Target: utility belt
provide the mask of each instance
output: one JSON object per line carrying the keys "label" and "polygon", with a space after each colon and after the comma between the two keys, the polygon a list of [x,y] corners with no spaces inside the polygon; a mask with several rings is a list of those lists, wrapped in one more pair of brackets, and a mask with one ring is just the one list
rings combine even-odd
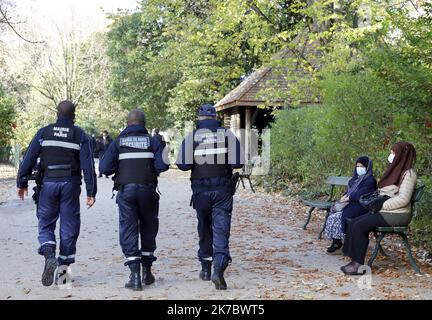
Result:
{"label": "utility belt", "polygon": [[131,183],[121,184],[117,182],[116,183],[115,177],[113,178],[114,184],[112,190],[112,195],[111,199],[113,199],[115,196],[115,192],[122,192],[124,191],[124,187],[129,184],[134,184],[146,187],[153,189],[160,195],[161,195],[161,193],[158,187],[158,184],[156,183]]}
{"label": "utility belt", "polygon": [[44,172],[44,177],[53,178],[60,178],[65,177],[78,176],[80,173],[72,168],[72,165],[68,164],[64,165],[48,165],[45,171]]}
{"label": "utility belt", "polygon": [[[223,185],[211,185],[207,186],[203,185],[203,187],[206,190],[202,192],[213,191],[225,190],[229,191],[234,197],[234,195],[238,187],[239,181],[239,174],[240,173],[236,172],[227,177],[227,184]],[[194,199],[194,193],[191,197],[190,202],[190,206],[194,208],[195,210]]]}
{"label": "utility belt", "polygon": [[126,184],[122,184],[117,186],[115,183],[113,190],[118,191],[123,191],[125,186],[126,186],[130,184],[137,185],[154,189],[157,189],[158,187],[159,186],[155,183],[128,183]]}
{"label": "utility belt", "polygon": [[224,164],[203,164],[201,165],[194,165],[192,169],[191,176],[191,180],[196,180],[208,178],[227,177],[229,177],[231,173],[231,169],[228,165]]}
{"label": "utility belt", "polygon": [[[213,177],[197,179],[192,179],[191,177],[191,181],[194,182],[201,184],[201,187],[207,191],[216,191],[221,189],[228,188],[229,189],[231,194],[234,195],[237,189],[239,183],[239,179],[240,177],[238,172],[237,172],[226,175],[228,176]],[[222,178],[226,179],[226,183],[222,184],[214,185],[209,185],[205,183],[205,181],[214,178]]]}

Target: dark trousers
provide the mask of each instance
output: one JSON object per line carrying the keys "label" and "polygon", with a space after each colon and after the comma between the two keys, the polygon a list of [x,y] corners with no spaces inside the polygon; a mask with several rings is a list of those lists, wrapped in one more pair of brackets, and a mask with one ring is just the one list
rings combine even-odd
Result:
{"label": "dark trousers", "polygon": [[229,249],[229,242],[231,222],[231,216],[233,205],[233,198],[231,194],[222,190],[220,191],[211,191],[203,192],[193,196],[194,207],[197,212],[198,223],[199,245],[198,256],[200,261],[213,260],[215,268],[225,269],[231,260]]}
{"label": "dark trousers", "polygon": [[[99,164],[98,167],[98,173],[99,171],[98,177],[102,177],[102,172],[101,174],[100,167],[101,159],[103,158],[105,151],[101,152],[99,152],[98,155],[98,161],[99,159],[98,164]],[[104,176],[108,177],[107,175]]]}
{"label": "dark trousers", "polygon": [[[148,186],[137,184],[128,184],[120,188],[117,197],[117,201],[119,209],[119,229],[120,243],[123,253],[127,260],[126,265],[134,262],[141,261],[145,265],[151,265],[156,259],[154,252],[156,249],[156,238],[159,227],[158,211],[159,213],[159,196],[155,189],[155,186]],[[140,237],[141,249],[139,249],[139,239]]]}
{"label": "dark trousers", "polygon": [[346,234],[346,228],[347,220],[355,219],[356,218],[367,213],[369,211],[366,209],[357,202],[350,201],[350,202],[342,211],[341,222],[342,228],[342,232]]}
{"label": "dark trousers", "polygon": [[367,251],[369,243],[369,233],[377,227],[384,227],[388,225],[380,213],[366,213],[366,214],[351,220],[347,220],[347,232],[344,243],[343,250],[344,255],[348,256],[357,263],[364,264]]}
{"label": "dark trousers", "polygon": [[44,247],[49,247],[56,248],[56,239],[55,234],[56,222],[60,216],[60,253],[58,259],[60,265],[68,265],[75,262],[76,244],[80,230],[80,206],[79,197],[81,192],[81,188],[78,184],[71,182],[43,182],[38,205],[37,213],[39,232],[38,238],[40,245],[39,253],[43,254]]}

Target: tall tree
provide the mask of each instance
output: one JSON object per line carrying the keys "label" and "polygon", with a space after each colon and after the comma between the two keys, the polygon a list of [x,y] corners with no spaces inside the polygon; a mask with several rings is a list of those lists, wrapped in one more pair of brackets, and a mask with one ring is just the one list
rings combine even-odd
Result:
{"label": "tall tree", "polygon": [[62,30],[56,24],[57,32],[57,37],[55,42],[60,44],[59,50],[46,45],[31,51],[31,56],[32,60],[38,62],[31,65],[38,80],[35,83],[34,87],[40,94],[51,102],[55,107],[60,100],[71,100],[77,105],[94,94],[97,90],[101,81],[108,76],[108,63],[105,51],[101,41],[88,41],[84,46],[77,30],[72,27],[68,30]]}
{"label": "tall tree", "polygon": [[108,34],[109,42],[109,53],[114,65],[112,79],[112,92],[126,109],[141,103],[150,114],[150,118],[163,127],[167,127],[174,122],[179,126],[185,121],[194,119],[196,108],[204,102],[215,102],[235,86],[246,76],[265,61],[274,53],[293,38],[292,29],[306,16],[300,10],[307,2],[298,0],[287,1],[275,0],[268,1],[202,0],[197,1],[181,0],[166,2],[155,0],[141,1],[141,10],[132,14],[125,12],[112,17],[113,23]]}

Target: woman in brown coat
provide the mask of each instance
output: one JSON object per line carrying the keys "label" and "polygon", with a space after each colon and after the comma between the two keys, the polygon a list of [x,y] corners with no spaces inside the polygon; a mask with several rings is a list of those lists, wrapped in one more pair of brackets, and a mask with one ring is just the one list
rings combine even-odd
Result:
{"label": "woman in brown coat", "polygon": [[411,207],[411,200],[416,184],[416,175],[413,166],[416,156],[416,152],[412,144],[405,142],[398,142],[392,146],[389,158],[389,165],[383,176],[378,184],[380,194],[388,195],[391,198],[384,202],[381,210],[377,213],[368,213],[348,222],[347,227],[347,233],[343,249],[343,253],[351,258],[351,262],[340,268],[344,273],[350,275],[358,275],[358,268],[363,265],[369,243],[369,233],[377,227],[394,226],[405,226],[409,224],[412,218]]}

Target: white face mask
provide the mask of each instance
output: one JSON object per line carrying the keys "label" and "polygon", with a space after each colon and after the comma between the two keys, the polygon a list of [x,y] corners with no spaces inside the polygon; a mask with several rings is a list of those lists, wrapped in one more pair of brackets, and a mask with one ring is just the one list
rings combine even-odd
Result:
{"label": "white face mask", "polygon": [[395,157],[395,153],[394,155],[393,153],[389,155],[388,160],[389,163],[392,163]]}
{"label": "white face mask", "polygon": [[366,174],[367,171],[365,167],[356,167],[356,171],[359,176]]}

